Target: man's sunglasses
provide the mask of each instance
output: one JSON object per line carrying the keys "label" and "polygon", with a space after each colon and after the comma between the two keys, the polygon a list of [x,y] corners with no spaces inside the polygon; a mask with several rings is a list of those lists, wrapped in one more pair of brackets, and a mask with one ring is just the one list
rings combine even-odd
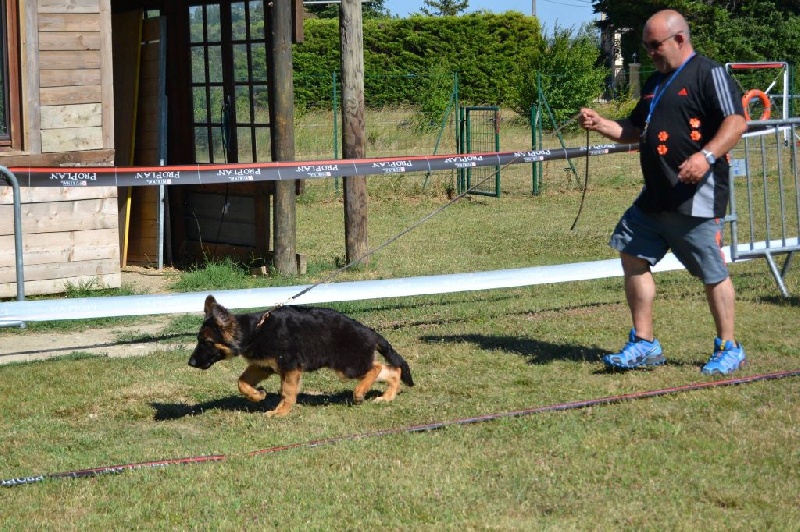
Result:
{"label": "man's sunglasses", "polygon": [[650,41],[648,42],[642,41],[642,46],[649,52],[653,52],[657,50],[667,41],[681,34],[683,32],[677,32],[659,41],[657,40]]}

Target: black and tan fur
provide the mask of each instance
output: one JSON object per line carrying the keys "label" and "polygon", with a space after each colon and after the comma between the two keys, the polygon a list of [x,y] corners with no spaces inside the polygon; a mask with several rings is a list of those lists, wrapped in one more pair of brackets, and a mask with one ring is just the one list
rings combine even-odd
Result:
{"label": "black and tan fur", "polygon": [[[296,401],[303,373],[315,371],[320,368],[330,368],[343,379],[359,379],[352,395],[355,403],[362,402],[375,381],[386,382],[388,387],[376,401],[391,401],[397,396],[401,381],[409,386],[414,385],[408,364],[379,333],[355,320],[332,309],[302,306],[283,306],[266,313],[233,314],[220,304],[210,294],[205,301],[205,318],[198,334],[198,342],[188,362],[191,367],[207,369],[220,360],[242,356],[249,364],[238,380],[239,391],[250,401],[258,402],[265,398],[266,392],[256,386],[272,374],[278,374],[281,380],[281,400],[275,409],[266,413],[270,416],[282,416],[288,414]],[[376,352],[381,354],[388,364],[376,362]]]}

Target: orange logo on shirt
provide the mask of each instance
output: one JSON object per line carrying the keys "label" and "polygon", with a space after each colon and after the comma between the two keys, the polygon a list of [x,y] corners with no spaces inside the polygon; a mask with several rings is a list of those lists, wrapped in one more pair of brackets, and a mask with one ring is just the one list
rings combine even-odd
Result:
{"label": "orange logo on shirt", "polygon": [[666,145],[661,144],[657,146],[657,153],[662,156],[664,156],[667,154],[668,150],[668,147],[667,149]]}
{"label": "orange logo on shirt", "polygon": [[658,140],[661,142],[665,142],[668,140],[669,136],[668,132],[664,131],[660,131],[658,134]]}
{"label": "orange logo on shirt", "polygon": [[701,120],[695,117],[689,119],[689,124],[692,129],[690,133],[690,137],[692,141],[699,142],[702,140],[702,132],[698,131],[701,126]]}
{"label": "orange logo on shirt", "polygon": [[679,96],[688,96],[688,93],[686,88],[684,86],[678,93]]}

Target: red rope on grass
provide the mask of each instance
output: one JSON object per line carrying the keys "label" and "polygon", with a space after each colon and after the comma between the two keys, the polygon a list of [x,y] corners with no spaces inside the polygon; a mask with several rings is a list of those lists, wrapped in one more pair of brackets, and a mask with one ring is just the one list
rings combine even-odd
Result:
{"label": "red rope on grass", "polygon": [[[749,384],[754,382],[800,376],[800,369],[686,385],[669,388],[556,404],[506,412],[432,423],[379,430],[363,433],[340,436],[276,446],[249,452],[245,456],[254,456],[279,452],[302,448],[311,448],[329,445],[347,441],[405,433],[425,432],[457,425],[466,425],[512,417],[519,417],[548,412],[569,410],[655,397],[677,393],[723,386]],[[117,474],[132,470],[211,462],[221,462],[231,457],[227,455],[206,455],[118,465],[53,473],[35,476],[0,480],[1,487],[12,487],[31,484],[48,480],[71,478],[87,478],[110,474]]]}

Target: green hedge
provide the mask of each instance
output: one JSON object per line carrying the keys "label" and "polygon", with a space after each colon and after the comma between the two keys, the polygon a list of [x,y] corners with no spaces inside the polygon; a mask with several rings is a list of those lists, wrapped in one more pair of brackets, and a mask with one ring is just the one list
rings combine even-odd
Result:
{"label": "green hedge", "polygon": [[[453,17],[434,17],[414,16],[403,19],[364,19],[365,97],[369,106],[393,104],[422,104],[429,96],[425,89],[431,82],[423,78],[434,72],[438,77],[443,69],[458,73],[461,102],[473,105],[498,105],[519,108],[525,105],[519,98],[527,92],[521,84],[530,82],[529,69],[536,67],[538,58],[550,49],[537,19],[514,11],[501,14],[479,13]],[[333,75],[340,70],[339,23],[334,19],[309,19],[304,22],[305,40],[294,46],[295,96],[297,105],[302,108],[330,107]],[[594,50],[595,54],[589,61],[591,72],[575,72],[574,65],[560,65],[551,61],[541,63],[557,72],[545,72],[546,75],[582,76],[590,73],[593,81],[599,78],[592,64],[600,53]],[[598,96],[603,88],[601,84],[593,89],[594,96]]]}

